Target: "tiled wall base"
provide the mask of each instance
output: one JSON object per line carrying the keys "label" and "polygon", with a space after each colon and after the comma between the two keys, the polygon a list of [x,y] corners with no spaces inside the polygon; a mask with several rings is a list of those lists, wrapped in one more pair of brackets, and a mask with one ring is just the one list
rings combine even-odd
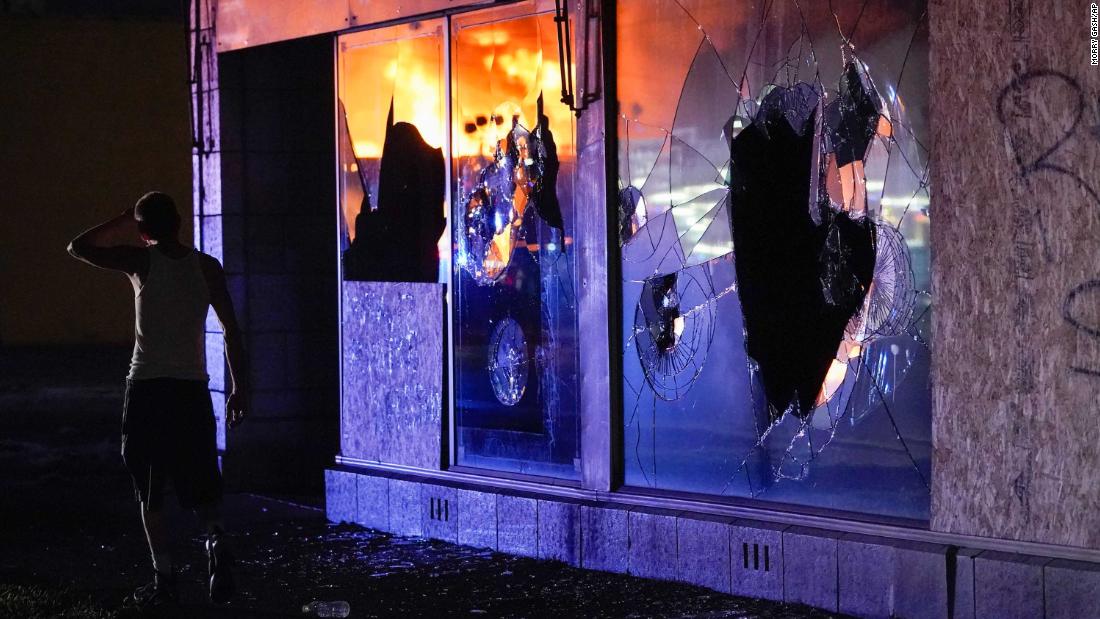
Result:
{"label": "tiled wall base", "polygon": [[801,603],[860,617],[987,619],[1090,617],[1100,614],[1100,565],[942,546],[702,514],[531,496],[520,496],[343,470],[327,470],[327,518],[404,535],[423,536],[525,556],[562,561],[574,566],[691,583],[738,595]]}

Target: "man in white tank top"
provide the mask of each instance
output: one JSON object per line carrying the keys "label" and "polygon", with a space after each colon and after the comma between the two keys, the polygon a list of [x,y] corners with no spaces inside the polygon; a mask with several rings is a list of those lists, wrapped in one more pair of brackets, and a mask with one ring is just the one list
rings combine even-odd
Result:
{"label": "man in white tank top", "polygon": [[122,428],[122,455],[132,477],[154,566],[154,581],[137,589],[125,602],[143,609],[178,602],[169,536],[162,512],[164,486],[171,481],[182,508],[195,510],[207,530],[208,580],[210,600],[224,603],[236,589],[230,568],[233,561],[221,524],[222,480],[217,460],[215,421],[208,392],[205,352],[205,323],[208,307],[212,306],[223,328],[231,383],[225,414],[229,429],[242,422],[247,409],[246,358],[223,270],[218,260],[179,242],[180,217],[170,196],[154,191],[139,199],[134,208],[77,236],[67,248],[71,256],[97,267],[124,272],[129,277],[135,293],[135,346],[127,379]]}

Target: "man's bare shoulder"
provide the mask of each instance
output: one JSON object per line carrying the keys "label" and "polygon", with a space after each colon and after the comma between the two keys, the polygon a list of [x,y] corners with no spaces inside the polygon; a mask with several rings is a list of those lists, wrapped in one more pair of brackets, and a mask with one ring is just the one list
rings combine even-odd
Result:
{"label": "man's bare shoulder", "polygon": [[224,273],[222,265],[218,259],[206,253],[196,249],[196,253],[199,259],[201,267],[206,274],[215,275]]}

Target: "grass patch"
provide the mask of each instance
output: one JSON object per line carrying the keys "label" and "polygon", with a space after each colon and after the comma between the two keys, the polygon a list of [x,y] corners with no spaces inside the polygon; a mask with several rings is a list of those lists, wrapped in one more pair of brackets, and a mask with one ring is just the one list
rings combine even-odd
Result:
{"label": "grass patch", "polygon": [[15,585],[0,583],[0,617],[18,617],[30,619],[47,618],[82,619],[109,619],[118,616],[113,612],[105,610],[94,603],[90,597],[80,595],[67,588],[48,589],[36,586]]}

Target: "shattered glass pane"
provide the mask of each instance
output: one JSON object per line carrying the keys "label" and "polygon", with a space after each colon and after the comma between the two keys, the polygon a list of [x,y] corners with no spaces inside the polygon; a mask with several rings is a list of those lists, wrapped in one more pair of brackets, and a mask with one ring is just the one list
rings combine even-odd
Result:
{"label": "shattered glass pane", "polygon": [[618,223],[623,279],[625,477],[628,485],[742,497],[914,520],[928,518],[930,465],[929,239],[927,22],[924,1],[848,0],[812,3],[784,0],[731,4],[718,0],[660,0],[618,3],[619,177]]}
{"label": "shattered glass pane", "polygon": [[488,351],[489,359],[489,370],[494,393],[500,403],[506,406],[514,406],[521,400],[526,389],[529,372],[529,352],[522,328],[516,321],[507,318],[497,323],[493,331]]}
{"label": "shattered glass pane", "polygon": [[432,20],[340,36],[339,43],[339,112],[341,188],[342,263],[344,280],[428,282],[445,281],[449,256],[443,234],[445,227],[445,164],[442,150],[444,134],[442,20]]}
{"label": "shattered glass pane", "polygon": [[523,5],[454,17],[453,26],[452,172],[453,330],[453,392],[458,464],[538,475],[579,478],[579,440],[577,376],[575,262],[573,207],[574,120],[570,109],[559,101],[561,82],[553,13],[533,14]]}

